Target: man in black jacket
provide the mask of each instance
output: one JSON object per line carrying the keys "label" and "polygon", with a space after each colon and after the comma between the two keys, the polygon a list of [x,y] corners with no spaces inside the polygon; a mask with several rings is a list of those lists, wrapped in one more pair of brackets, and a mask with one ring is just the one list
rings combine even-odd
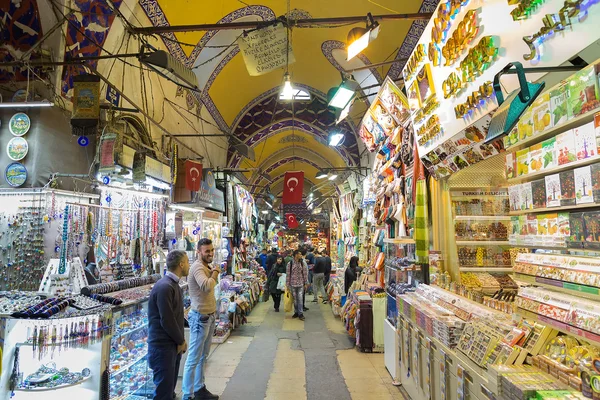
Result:
{"label": "man in black jacket", "polygon": [[278,256],[278,251],[276,247],[271,250],[271,254],[267,256],[266,263],[266,267],[267,277],[272,267],[276,264]]}
{"label": "man in black jacket", "polygon": [[149,366],[153,371],[153,380],[156,387],[153,400],[173,400],[175,396],[175,391],[181,356],[187,349],[184,333],[184,320],[183,297],[179,282],[180,278],[188,275],[190,266],[186,252],[179,250],[173,250],[167,256],[166,262],[168,271],[153,287],[148,302],[148,360]]}
{"label": "man in black jacket", "polygon": [[316,254],[315,262],[313,270],[313,286],[314,298],[313,302],[318,302],[319,291],[322,295],[323,299],[323,303],[327,303],[328,296],[327,295],[324,286],[324,282],[326,270],[326,265],[325,258],[321,254],[317,249]]}
{"label": "man in black jacket", "polygon": [[330,277],[332,270],[332,262],[330,256],[325,252],[327,251],[323,251],[322,253],[325,261],[325,275],[324,284],[327,285],[330,279]]}

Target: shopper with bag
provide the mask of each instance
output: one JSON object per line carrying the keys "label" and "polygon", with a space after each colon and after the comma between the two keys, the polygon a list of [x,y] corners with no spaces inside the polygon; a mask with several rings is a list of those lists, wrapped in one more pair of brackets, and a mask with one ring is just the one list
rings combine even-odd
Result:
{"label": "shopper with bag", "polygon": [[293,295],[294,301],[294,313],[293,318],[298,318],[303,321],[305,318],[303,314],[303,303],[304,291],[308,286],[308,269],[303,258],[303,256],[300,250],[295,250],[293,253],[293,260],[286,266],[286,278],[287,290]]}
{"label": "shopper with bag", "polygon": [[286,281],[286,268],[282,256],[278,256],[275,264],[271,268],[269,274],[268,285],[269,291],[272,297],[274,304],[274,308],[275,312],[279,312],[280,305],[281,301],[281,295],[285,289]]}

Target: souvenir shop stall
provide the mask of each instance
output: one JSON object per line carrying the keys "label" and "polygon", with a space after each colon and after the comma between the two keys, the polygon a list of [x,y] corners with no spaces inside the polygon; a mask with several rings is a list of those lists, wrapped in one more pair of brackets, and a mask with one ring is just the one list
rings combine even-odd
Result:
{"label": "souvenir shop stall", "polygon": [[254,259],[258,253],[258,249],[255,239],[258,232],[258,211],[254,199],[249,191],[240,185],[232,185],[233,201],[233,210],[231,232],[231,244],[233,249],[232,270],[234,273],[241,269],[246,269],[250,267],[250,261]]}
{"label": "souvenir shop stall", "polygon": [[[512,4],[496,0],[463,2],[441,1],[403,71],[419,158],[429,175],[425,188],[429,204],[428,257],[435,255],[436,276],[429,276],[432,285],[419,283],[396,288],[396,334],[399,346],[394,369],[390,368],[386,349],[386,367],[413,399],[572,399],[597,398],[600,391],[600,371],[597,362],[600,346],[600,331],[593,321],[598,320],[598,257],[594,233],[595,213],[600,207],[595,196],[594,166],[597,161],[600,104],[597,55],[589,46],[598,40],[597,26],[600,16],[594,3],[554,1]],[[578,55],[586,61],[560,74],[546,68],[545,75],[519,71],[520,63],[525,67],[554,67]],[[421,253],[419,186],[417,181],[415,216],[415,257],[418,263]],[[570,27],[565,32],[559,20]],[[501,75],[508,70],[516,76]]]}

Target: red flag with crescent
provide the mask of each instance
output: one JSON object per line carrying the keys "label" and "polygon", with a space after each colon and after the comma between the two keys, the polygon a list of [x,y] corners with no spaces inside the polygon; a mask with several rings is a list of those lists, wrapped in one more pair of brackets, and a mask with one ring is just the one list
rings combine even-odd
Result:
{"label": "red flag with crescent", "polygon": [[304,180],[304,171],[298,171],[296,172],[286,172],[284,180],[284,189],[282,201],[283,204],[298,204],[302,203],[303,190]]}
{"label": "red flag with crescent", "polygon": [[288,213],[286,214],[285,215],[286,221],[289,229],[294,229],[298,227],[299,225],[295,215],[292,213]]}
{"label": "red flag with crescent", "polygon": [[184,165],[185,170],[186,174],[185,173],[186,178],[185,185],[187,189],[193,192],[197,192],[200,188],[201,183],[202,179],[202,164],[193,161],[187,160]]}

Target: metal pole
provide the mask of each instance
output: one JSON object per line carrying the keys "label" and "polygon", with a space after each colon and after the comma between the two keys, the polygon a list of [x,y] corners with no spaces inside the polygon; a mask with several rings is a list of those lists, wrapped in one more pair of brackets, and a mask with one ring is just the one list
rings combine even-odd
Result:
{"label": "metal pole", "polygon": [[95,61],[104,59],[125,58],[138,58],[140,53],[130,53],[128,54],[122,54],[120,55],[116,54],[112,55],[92,56],[74,58],[69,60],[59,61],[28,60],[22,60],[0,63],[0,67],[4,67],[24,65],[37,66],[61,66],[66,65],[81,64],[87,61]]}
{"label": "metal pole", "polygon": [[373,68],[399,62],[405,62],[409,59],[407,59],[401,58],[403,59],[398,59],[372,64],[366,65],[362,67],[355,68],[351,70],[344,70],[345,73],[347,73],[351,74],[357,71],[359,71]]}
{"label": "metal pole", "polygon": [[[154,27],[143,27],[133,28],[133,33],[148,34],[153,34],[175,32],[206,31],[257,29],[272,25],[278,22],[278,20],[272,20],[268,21],[250,21],[229,23],[217,24],[203,24],[181,25]],[[361,16],[338,17],[328,18],[318,18],[287,20],[288,24],[293,27],[312,27],[315,25],[325,25],[355,23],[367,23],[367,15]],[[428,20],[432,18],[433,13],[410,13],[406,14],[392,14],[378,15],[372,16],[374,20]]]}

